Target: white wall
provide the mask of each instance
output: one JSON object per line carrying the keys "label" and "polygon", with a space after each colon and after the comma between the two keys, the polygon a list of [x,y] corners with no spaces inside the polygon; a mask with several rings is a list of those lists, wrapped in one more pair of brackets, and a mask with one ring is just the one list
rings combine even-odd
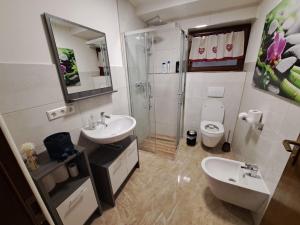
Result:
{"label": "white wall", "polygon": [[[225,104],[225,116],[224,121],[225,133],[225,137],[227,137],[229,129],[231,131],[230,140],[232,140],[233,133],[235,126],[240,104],[246,73],[244,72],[199,72],[195,73],[193,72],[187,73],[185,106],[184,119],[184,136],[187,130],[192,129],[196,130],[199,134],[198,137],[200,138],[201,109],[203,101],[207,99],[207,86],[218,86],[225,87],[225,97],[219,100]],[[205,24],[209,26],[217,26],[249,22],[254,20],[256,16],[257,7],[252,6],[252,7],[226,11],[187,19],[176,21],[186,32],[190,28],[194,28],[195,26]]]}
{"label": "white wall", "polygon": [[89,40],[87,40],[83,38],[77,37],[71,33],[71,28],[67,28],[63,26],[53,23],[52,26],[53,31],[57,48],[66,48],[73,49],[75,57],[79,72],[98,72],[99,70],[98,65],[99,67],[99,62],[97,58],[96,48],[91,48],[85,43]]}
{"label": "white wall", "polygon": [[186,134],[186,131],[192,129],[196,130],[199,134],[198,137],[201,138],[200,126],[201,120],[201,111],[203,102],[208,99],[207,94],[207,89],[209,86],[214,87],[224,87],[225,91],[224,98],[218,98],[216,99],[224,103],[225,109],[224,123],[225,133],[225,137],[227,137],[229,129],[231,131],[231,135],[230,140],[232,138],[237,116],[239,111],[240,102],[243,90],[243,87],[246,73],[244,72],[187,72],[186,89],[185,107],[184,122],[184,134]]}
{"label": "white wall", "polygon": [[[1,81],[0,86],[0,111],[18,148],[22,143],[30,141],[35,143],[39,151],[44,151],[43,139],[54,132],[67,131],[71,133],[73,142],[77,144],[80,137],[80,129],[85,125],[90,114],[94,114],[98,118],[101,111],[119,114],[128,114],[127,87],[125,73],[122,62],[117,6],[116,1],[108,0],[89,0],[85,1],[73,0],[58,1],[60,0],[48,1],[30,0],[28,1],[1,1],[0,24],[2,31],[0,46],[1,51],[0,60]],[[96,97],[80,101],[75,103],[76,113],[70,116],[49,122],[45,111],[65,105],[56,69],[52,61],[48,43],[46,37],[46,31],[43,26],[41,14],[45,12],[67,19],[106,33],[114,88],[119,91],[115,94]]]}
{"label": "white wall", "polygon": [[118,7],[119,19],[120,31],[121,33],[134,30],[140,29],[146,26],[146,25],[142,20],[138,18],[136,14],[136,10],[134,6],[128,1],[130,0],[117,0]]}
{"label": "white wall", "polygon": [[80,81],[80,85],[68,86],[68,93],[72,93],[105,87],[110,86],[111,84],[110,79],[105,76],[99,76],[99,62],[95,48],[91,48],[86,44],[87,40],[83,38],[77,37],[70,32],[72,32],[71,28],[68,28],[55,23],[53,23],[52,26],[53,31],[57,48],[66,48],[73,49],[74,51],[76,61],[79,73]]}
{"label": "white wall", "polygon": [[30,0],[26,1],[16,0],[1,0],[0,26],[1,28],[0,47],[1,51],[0,62],[42,63],[47,64],[52,63],[51,56],[49,53],[49,48],[47,43],[46,34],[42,22],[41,15],[45,12],[86,26],[106,33],[107,37],[109,55],[111,65],[116,66],[122,65],[121,57],[117,9],[116,0],[89,0],[85,1],[73,0],[58,1],[60,0],[48,1]]}
{"label": "white wall", "polygon": [[183,29],[187,30],[188,28],[192,28],[197,26],[198,25],[203,25],[205,24],[209,26],[221,25],[222,24],[233,24],[247,22],[252,21],[257,18],[256,17],[257,7],[255,6],[251,6],[253,7],[249,7],[238,9],[232,10],[228,10],[221,12],[209,14],[203,16],[195,17],[177,21]]}
{"label": "white wall", "polygon": [[[240,111],[246,111],[250,109],[257,109],[262,110],[264,114],[263,123],[265,124],[262,132],[255,131],[247,124],[242,121],[237,122],[236,128],[233,140],[233,148],[236,155],[241,159],[252,163],[256,163],[259,167],[270,191],[273,194],[288,159],[289,155],[283,148],[282,143],[282,139],[296,139],[299,133],[300,122],[299,118],[300,112],[299,106],[287,100],[270,94],[261,90],[254,88],[252,84],[252,79],[261,39],[266,14],[280,1],[276,0],[266,0],[261,3],[258,12],[258,20],[253,24],[250,38],[248,51],[246,59],[246,67],[247,73]],[[257,223],[260,219],[263,212],[261,212],[254,216]]]}

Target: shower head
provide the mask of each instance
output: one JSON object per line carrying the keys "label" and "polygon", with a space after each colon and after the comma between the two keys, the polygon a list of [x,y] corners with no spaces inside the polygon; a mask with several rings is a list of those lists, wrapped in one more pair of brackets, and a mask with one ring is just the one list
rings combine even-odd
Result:
{"label": "shower head", "polygon": [[164,25],[167,23],[165,22],[161,19],[159,15],[156,16],[151,18],[145,21],[145,23],[149,26],[157,26]]}

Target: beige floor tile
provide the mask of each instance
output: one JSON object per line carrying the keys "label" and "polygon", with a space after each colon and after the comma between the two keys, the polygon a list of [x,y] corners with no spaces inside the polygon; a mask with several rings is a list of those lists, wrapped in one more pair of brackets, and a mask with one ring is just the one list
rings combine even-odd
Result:
{"label": "beige floor tile", "polygon": [[116,206],[105,211],[102,216],[94,220],[93,225],[251,225],[253,224],[250,212],[246,210],[218,200],[209,190],[204,174],[201,168],[201,160],[208,155],[212,155],[229,158],[234,158],[232,152],[228,153],[224,153],[219,150],[206,150],[199,144],[194,147],[187,147],[183,139],[179,146],[176,158],[172,160],[162,156],[148,152],[140,151],[140,168],[136,170],[121,192],[116,202]]}

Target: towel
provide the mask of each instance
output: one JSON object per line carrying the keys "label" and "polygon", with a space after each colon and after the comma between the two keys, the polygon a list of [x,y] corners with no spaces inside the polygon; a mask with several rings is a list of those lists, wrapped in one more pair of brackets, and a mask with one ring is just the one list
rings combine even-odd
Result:
{"label": "towel", "polygon": [[244,31],[239,31],[241,32],[234,32],[233,35],[233,55],[231,55],[235,58],[238,58],[243,56],[244,54]]}
{"label": "towel", "polygon": [[199,47],[200,43],[200,39],[199,37],[196,37],[192,38],[192,40],[190,54],[189,59],[192,60],[197,60],[198,58],[199,53],[198,52]]}
{"label": "towel", "polygon": [[203,37],[196,37],[192,39],[191,51],[190,52],[190,60],[195,61],[200,61],[205,59],[206,57],[206,38],[205,36]]}
{"label": "towel", "polygon": [[207,38],[206,44],[207,54],[206,59],[209,61],[211,61],[217,58],[218,44],[218,36],[216,35],[209,35]]}
{"label": "towel", "polygon": [[223,59],[224,57],[225,41],[225,34],[218,34],[218,42],[217,53],[217,57],[215,58],[219,59]]}
{"label": "towel", "polygon": [[192,38],[192,42],[191,47],[189,59],[192,61],[213,61],[239,58],[244,55],[244,48],[245,34],[243,30],[238,32],[231,32],[223,34],[203,36],[201,37],[196,37]]}
{"label": "towel", "polygon": [[227,33],[225,34],[224,49],[224,57],[227,58],[232,58],[233,56],[233,32],[229,32],[231,33]]}
{"label": "towel", "polygon": [[207,40],[208,39],[204,36],[200,38],[200,42],[198,50],[198,60],[205,60],[207,55],[206,42]]}

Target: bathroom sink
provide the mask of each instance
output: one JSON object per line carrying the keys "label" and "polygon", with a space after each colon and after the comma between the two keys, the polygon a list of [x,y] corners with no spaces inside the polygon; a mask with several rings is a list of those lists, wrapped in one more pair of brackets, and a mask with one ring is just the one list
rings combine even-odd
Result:
{"label": "bathroom sink", "polygon": [[116,142],[121,140],[125,138],[130,135],[130,134],[135,127],[136,125],[136,121],[133,117],[122,115],[110,115],[110,118],[106,118],[105,120],[106,126],[102,124],[98,124],[94,129],[84,128],[81,130],[85,137],[86,137],[93,142],[100,144],[108,144]]}

